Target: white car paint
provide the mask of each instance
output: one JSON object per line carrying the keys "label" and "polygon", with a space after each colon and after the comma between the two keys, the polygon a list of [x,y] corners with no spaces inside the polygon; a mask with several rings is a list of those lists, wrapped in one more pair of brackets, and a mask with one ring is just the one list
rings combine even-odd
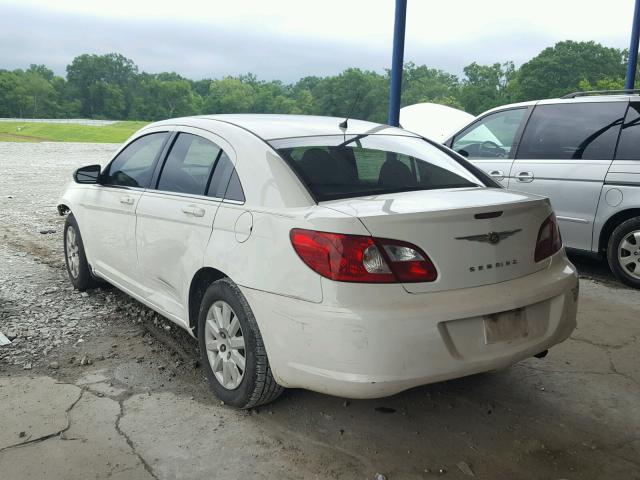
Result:
{"label": "white car paint", "polygon": [[[562,249],[542,262],[532,262],[539,227],[552,210],[546,198],[483,187],[409,192],[329,201],[316,203],[289,165],[264,140],[315,135],[387,134],[416,137],[408,131],[351,119],[347,130],[337,127],[342,119],[296,116],[224,115],[166,120],[141,129],[125,145],[152,131],[185,131],[213,140],[225,149],[240,178],[245,196],[244,203],[216,198],[139,189],[69,184],[59,203],[74,214],[84,239],[85,251],[93,272],[194,334],[193,313],[188,304],[193,280],[202,268],[212,268],[224,273],[239,286],[253,311],[263,337],[273,375],[281,386],[305,388],[330,394],[361,398],[389,395],[414,386],[503,367],[540,352],[566,339],[576,326],[577,273]],[[436,283],[362,284],[332,281],[317,274],[298,257],[288,237],[293,228],[405,240],[422,247],[439,270]],[[484,316],[521,308],[530,330],[526,337],[486,345],[484,337]],[[520,232],[497,246],[455,238],[517,228]],[[474,219],[476,213],[505,212],[496,218]],[[487,265],[486,270],[470,272],[474,265]],[[508,267],[502,263],[512,257],[518,261]]]}
{"label": "white car paint", "polygon": [[400,123],[403,128],[435,141],[444,142],[448,137],[473,120],[474,116],[462,110],[454,108],[449,106],[425,102],[406,106],[400,109]]}

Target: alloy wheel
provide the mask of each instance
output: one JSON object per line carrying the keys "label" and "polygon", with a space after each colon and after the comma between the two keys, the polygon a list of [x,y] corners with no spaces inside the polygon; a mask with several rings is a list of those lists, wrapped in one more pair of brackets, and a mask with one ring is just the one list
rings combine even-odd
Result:
{"label": "alloy wheel", "polygon": [[640,230],[630,232],[624,236],[618,247],[618,260],[620,265],[625,272],[633,278],[640,279]]}
{"label": "alloy wheel", "polygon": [[229,390],[237,389],[244,377],[246,360],[245,342],[239,319],[234,311],[227,302],[220,300],[213,303],[207,314],[205,325],[205,343],[208,359],[214,374],[220,385]]}
{"label": "alloy wheel", "polygon": [[70,226],[66,231],[66,253],[69,270],[73,278],[78,278],[80,270],[80,266],[79,249],[76,232],[74,228]]}

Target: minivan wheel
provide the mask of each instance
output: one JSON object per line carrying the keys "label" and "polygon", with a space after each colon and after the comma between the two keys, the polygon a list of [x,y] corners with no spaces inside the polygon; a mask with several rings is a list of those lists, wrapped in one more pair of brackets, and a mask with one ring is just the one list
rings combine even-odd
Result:
{"label": "minivan wheel", "polygon": [[640,217],[635,217],[620,224],[613,232],[609,240],[607,251],[608,262],[613,273],[619,280],[628,285],[636,288],[640,288]]}
{"label": "minivan wheel", "polygon": [[198,338],[203,367],[210,385],[217,397],[225,403],[240,408],[246,409],[273,401],[285,390],[276,383],[271,371],[261,334],[253,314],[242,292],[230,279],[224,278],[211,284],[204,295],[199,312],[198,321]]}
{"label": "minivan wheel", "polygon": [[85,253],[82,239],[78,225],[73,214],[69,214],[66,219],[64,229],[64,236],[63,240],[65,256],[65,263],[69,277],[73,285],[77,290],[82,291],[96,287],[98,283],[93,276],[90,270]]}

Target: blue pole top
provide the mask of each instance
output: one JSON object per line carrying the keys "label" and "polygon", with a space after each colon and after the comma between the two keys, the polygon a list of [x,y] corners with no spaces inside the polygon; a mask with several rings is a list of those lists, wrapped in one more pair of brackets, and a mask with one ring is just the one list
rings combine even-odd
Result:
{"label": "blue pole top", "polygon": [[392,63],[389,101],[388,124],[394,126],[399,126],[399,114],[401,98],[401,91],[403,68],[406,16],[407,0],[396,0],[393,45]]}
{"label": "blue pole top", "polygon": [[627,70],[625,85],[625,89],[630,90],[634,88],[637,63],[637,59],[639,46],[640,26],[640,0],[636,0],[634,10],[632,28],[629,51]]}

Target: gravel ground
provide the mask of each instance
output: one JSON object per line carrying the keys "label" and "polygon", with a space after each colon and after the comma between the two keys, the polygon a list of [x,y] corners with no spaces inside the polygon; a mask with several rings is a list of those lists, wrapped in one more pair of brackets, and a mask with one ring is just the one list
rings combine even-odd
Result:
{"label": "gravel ground", "polygon": [[[452,478],[519,479],[640,479],[640,370],[638,366],[640,334],[638,292],[619,285],[603,265],[588,259],[574,258],[582,274],[579,326],[571,339],[553,349],[545,360],[528,359],[509,369],[418,388],[387,399],[351,402],[300,390],[287,391],[276,404],[242,414],[219,404],[209,391],[198,364],[197,345],[187,333],[108,285],[83,294],[73,291],[67,278],[62,255],[62,219],[55,211],[56,200],[77,166],[106,162],[117,145],[45,143],[31,144],[0,144],[0,206],[4,216],[0,228],[0,331],[12,338],[11,345],[0,346],[0,424],[10,426],[0,430],[0,472],[23,472],[6,478],[42,478],[36,458],[42,458],[49,478],[102,478],[113,475],[115,464],[125,465],[137,473],[113,478],[373,478],[377,471],[392,479]],[[59,402],[61,424],[46,434],[50,412],[41,418],[30,410],[21,417],[14,402],[22,401],[7,392],[20,391],[26,402],[45,384],[51,393],[64,388],[66,397]],[[65,447],[66,433],[85,439],[80,449]],[[82,449],[94,442],[96,451],[110,451],[106,459]],[[56,447],[68,453],[56,457]],[[38,397],[37,405],[49,403]]]}

